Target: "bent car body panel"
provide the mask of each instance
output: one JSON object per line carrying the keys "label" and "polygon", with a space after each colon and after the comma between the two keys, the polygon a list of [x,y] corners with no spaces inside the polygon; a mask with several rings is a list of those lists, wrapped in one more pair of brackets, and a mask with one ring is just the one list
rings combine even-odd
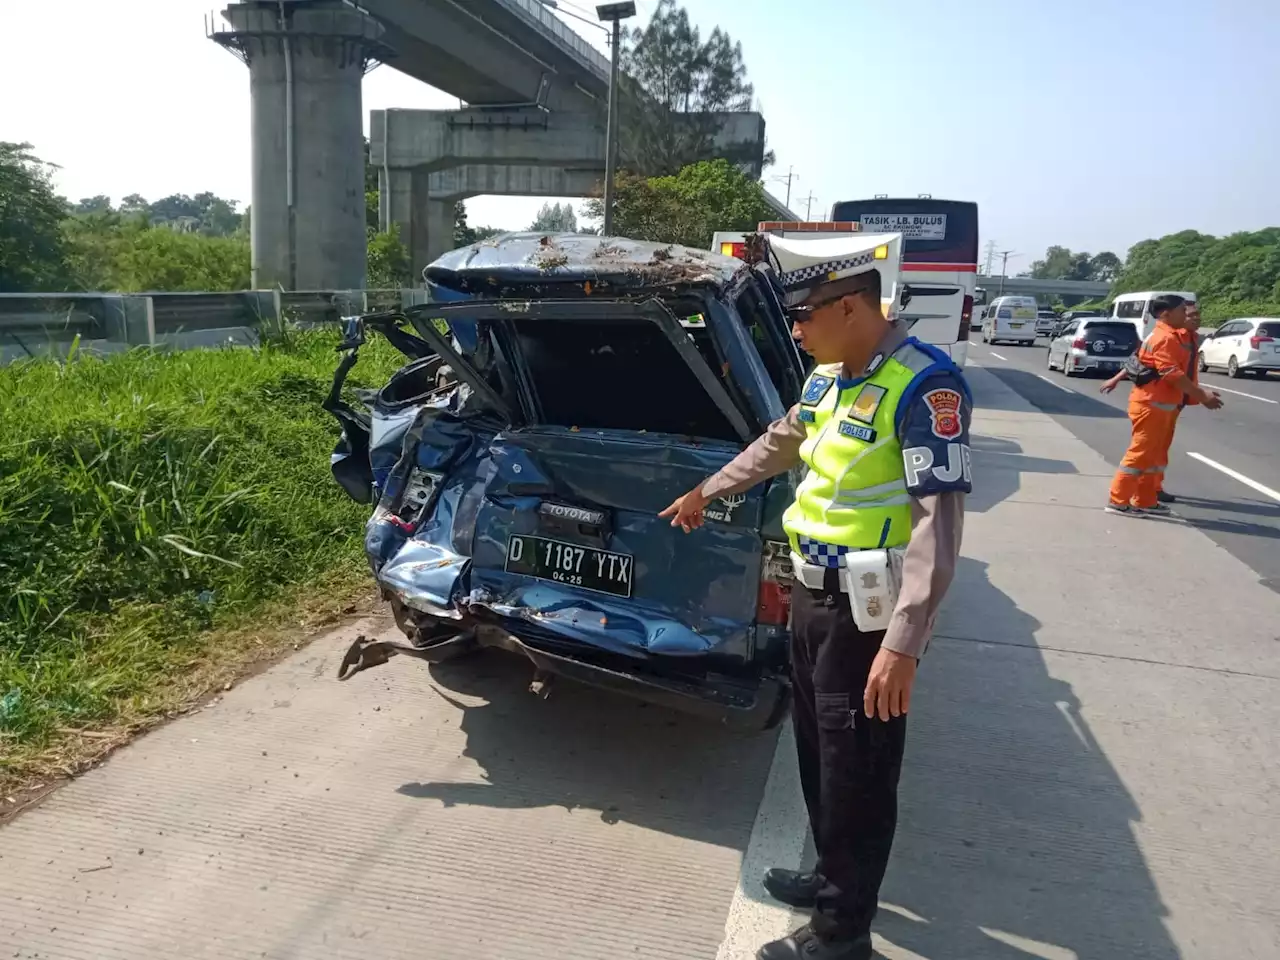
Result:
{"label": "bent car body panel", "polygon": [[[760,622],[762,570],[777,551],[788,477],[710,505],[703,528],[688,537],[656,514],[728,461],[771,420],[786,412],[779,384],[799,380],[796,362],[777,347],[789,343],[785,317],[748,268],[733,259],[650,244],[557,238],[550,244],[534,234],[489,249],[454,251],[426,270],[434,301],[397,314],[459,382],[450,394],[381,403],[367,456],[379,466],[364,547],[375,576],[422,659],[439,649],[437,626],[452,621],[460,639],[483,628],[505,631],[523,653],[550,656],[547,668],[596,683],[606,675],[648,698],[693,698],[703,710],[775,714],[785,665],[786,625]],[[570,548],[600,564],[619,563],[614,581],[588,580],[515,556],[527,545]],[[596,370],[594,391],[557,389],[578,371]],[[549,248],[590,250],[591,267],[567,262]],[[599,412],[581,399],[604,405],[623,403],[598,423],[585,422]],[[579,349],[579,328],[600,345]],[[651,417],[653,398],[667,401],[660,418]],[[766,342],[781,377],[758,350]],[[630,392],[613,389],[618,377],[631,382]],[[573,368],[555,359],[564,355],[580,357]]]}

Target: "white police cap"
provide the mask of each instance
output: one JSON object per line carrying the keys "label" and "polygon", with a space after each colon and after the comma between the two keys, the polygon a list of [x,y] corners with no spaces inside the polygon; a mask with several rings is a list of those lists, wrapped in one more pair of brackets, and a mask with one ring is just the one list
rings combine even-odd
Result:
{"label": "white police cap", "polygon": [[823,285],[870,272],[879,273],[883,295],[887,295],[897,280],[900,267],[902,236],[898,232],[837,237],[811,238],[769,236],[769,245],[779,271],[779,281],[785,293],[785,305],[789,307],[797,305],[808,299]]}

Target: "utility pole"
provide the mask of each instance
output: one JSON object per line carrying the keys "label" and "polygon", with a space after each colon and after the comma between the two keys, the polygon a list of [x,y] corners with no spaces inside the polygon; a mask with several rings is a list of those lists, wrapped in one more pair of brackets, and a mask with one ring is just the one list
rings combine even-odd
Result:
{"label": "utility pole", "polygon": [[1018,256],[1013,250],[1005,250],[1000,253],[1002,260],[1002,265],[999,291],[999,295],[1003,295],[1006,276],[1007,276],[1007,265],[1008,259],[1012,256]]}
{"label": "utility pole", "polygon": [[997,245],[995,240],[989,240],[986,245],[986,258],[983,272],[985,276],[990,276],[996,254],[996,247]]}
{"label": "utility pole", "polygon": [[636,16],[636,8],[633,0],[597,5],[597,14],[600,21],[612,22],[612,45],[611,72],[609,89],[606,140],[606,163],[602,236],[611,236],[613,223],[614,186],[617,154],[618,124],[618,80],[620,57],[620,40],[621,20]]}
{"label": "utility pole", "polygon": [[784,203],[788,208],[790,204],[791,186],[794,175],[793,173],[794,167],[789,165],[789,168],[786,180],[787,187],[786,192],[786,198]]}
{"label": "utility pole", "polygon": [[812,203],[817,196],[811,191],[809,195],[805,198],[806,206],[806,221],[811,220],[811,209]]}

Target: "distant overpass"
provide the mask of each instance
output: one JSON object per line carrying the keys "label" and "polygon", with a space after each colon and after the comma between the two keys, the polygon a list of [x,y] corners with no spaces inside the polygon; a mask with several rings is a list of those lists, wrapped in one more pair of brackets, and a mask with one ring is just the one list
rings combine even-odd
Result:
{"label": "distant overpass", "polygon": [[1078,281],[1051,279],[1039,279],[1027,277],[1006,277],[979,275],[976,284],[987,291],[988,301],[998,295],[1002,288],[1005,294],[1075,296],[1095,299],[1107,296],[1110,291],[1111,284],[1106,282],[1090,281]]}
{"label": "distant overpass", "polygon": [[[361,80],[367,69],[380,62],[458,98],[465,105],[454,111],[372,111],[369,161],[379,169],[381,228],[395,224],[410,253],[413,272],[452,246],[454,203],[476,194],[579,196],[594,192],[604,172],[605,117],[610,61],[537,0],[234,0],[206,25],[207,35],[239,56],[249,67],[252,106],[252,265],[255,286],[291,289],[357,289],[365,284],[366,239]],[[759,177],[764,154],[764,119],[756,112],[722,113],[717,147]]]}

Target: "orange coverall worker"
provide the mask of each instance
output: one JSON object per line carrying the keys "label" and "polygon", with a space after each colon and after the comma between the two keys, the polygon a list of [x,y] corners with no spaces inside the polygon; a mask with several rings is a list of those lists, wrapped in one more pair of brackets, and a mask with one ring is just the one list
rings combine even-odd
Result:
{"label": "orange coverall worker", "polygon": [[1152,335],[1139,347],[1138,358],[1141,363],[1158,371],[1161,377],[1148,384],[1132,387],[1128,411],[1132,424],[1132,439],[1111,486],[1110,497],[1112,504],[1148,508],[1155,506],[1162,476],[1168,463],[1168,456],[1179,411],[1191,399],[1170,381],[1188,374],[1195,358],[1195,336],[1158,321]]}

